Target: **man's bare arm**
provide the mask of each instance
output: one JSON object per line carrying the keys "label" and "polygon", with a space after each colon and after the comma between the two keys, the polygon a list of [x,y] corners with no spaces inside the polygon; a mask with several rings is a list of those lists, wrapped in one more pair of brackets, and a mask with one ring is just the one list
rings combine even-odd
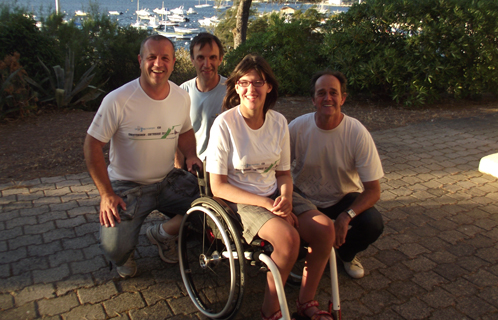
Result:
{"label": "man's bare arm", "polygon": [[100,212],[99,216],[101,225],[115,227],[115,221],[120,222],[120,217],[118,211],[118,206],[120,206],[126,210],[126,205],[122,198],[116,195],[113,190],[111,184],[107,171],[107,166],[103,151],[104,143],[87,134],[84,144],[84,152],[86,164],[90,174],[99,192],[101,197]]}
{"label": "man's bare arm", "polygon": [[183,154],[185,156],[187,168],[188,171],[193,172],[192,168],[193,164],[197,164],[202,169],[202,161],[197,157],[196,150],[196,142],[195,135],[193,129],[190,130],[179,135],[178,146],[179,149]]}
{"label": "man's bare arm", "polygon": [[[381,189],[379,180],[374,180],[376,181],[363,182],[364,187],[364,191],[359,195],[348,209],[353,209],[357,215],[374,206],[376,202],[380,199]],[[336,238],[335,247],[337,248],[344,244],[348,229],[351,218],[346,212],[342,212],[336,219],[335,224]]]}

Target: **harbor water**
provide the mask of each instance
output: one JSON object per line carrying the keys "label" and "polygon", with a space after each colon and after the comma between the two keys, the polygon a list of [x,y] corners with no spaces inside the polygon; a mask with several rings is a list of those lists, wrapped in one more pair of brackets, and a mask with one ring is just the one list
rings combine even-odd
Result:
{"label": "harbor water", "polygon": [[[193,0],[102,0],[84,2],[78,0],[59,0],[59,11],[65,14],[65,20],[74,18],[78,24],[87,17],[84,16],[97,8],[99,13],[106,14],[123,26],[137,24],[137,22],[143,27],[152,22],[163,23],[168,20],[168,16],[155,13],[160,9],[170,10],[182,7],[185,11],[185,17],[187,21],[178,23],[178,27],[191,29],[195,32],[189,33],[185,31],[176,33],[173,26],[162,26],[159,31],[174,39],[178,45],[187,46],[192,37],[197,33],[203,31],[210,31],[211,27],[205,21],[213,17],[222,18],[226,10],[233,5],[233,1]],[[56,6],[55,0],[2,0],[2,2],[25,7],[37,17],[46,16],[55,10]],[[285,6],[305,10],[313,6],[311,3],[291,2],[285,4],[253,1],[252,8],[256,8],[260,14],[265,12],[278,11]],[[325,6],[321,6],[330,13],[347,11],[348,7]],[[145,10],[151,14],[152,20],[137,15],[137,10]],[[187,14],[188,9],[196,13]],[[222,6],[221,10],[215,7]]]}

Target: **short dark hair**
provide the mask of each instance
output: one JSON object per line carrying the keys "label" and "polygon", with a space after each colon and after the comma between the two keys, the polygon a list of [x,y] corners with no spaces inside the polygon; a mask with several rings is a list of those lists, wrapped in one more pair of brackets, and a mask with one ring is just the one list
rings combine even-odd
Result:
{"label": "short dark hair", "polygon": [[221,43],[221,42],[216,36],[206,32],[202,32],[204,33],[200,33],[196,36],[194,38],[191,42],[190,47],[190,55],[192,59],[194,56],[194,47],[199,44],[201,50],[207,43],[211,46],[213,45],[213,41],[218,47],[219,49],[220,58],[224,56],[224,49]]}
{"label": "short dark hair", "polygon": [[230,109],[240,104],[240,97],[236,91],[235,86],[238,80],[252,70],[256,71],[266,82],[272,86],[272,90],[267,94],[263,109],[264,114],[275,105],[278,97],[278,82],[268,62],[261,56],[252,54],[248,54],[237,65],[226,82],[227,90],[223,103],[223,109],[226,110]]}
{"label": "short dark hair", "polygon": [[173,52],[175,52],[175,46],[173,42],[168,38],[162,35],[156,34],[154,35],[148,36],[148,37],[144,39],[141,43],[140,50],[140,55],[143,59],[143,52],[145,44],[148,40],[160,41],[165,40],[169,42],[173,47]]}
{"label": "short dark hair", "polygon": [[317,80],[321,77],[325,75],[330,75],[335,77],[339,80],[341,87],[341,94],[345,94],[347,91],[347,80],[343,73],[339,71],[335,71],[327,69],[327,70],[318,71],[312,76],[311,81],[310,91],[311,97],[314,97],[315,91],[315,87]]}

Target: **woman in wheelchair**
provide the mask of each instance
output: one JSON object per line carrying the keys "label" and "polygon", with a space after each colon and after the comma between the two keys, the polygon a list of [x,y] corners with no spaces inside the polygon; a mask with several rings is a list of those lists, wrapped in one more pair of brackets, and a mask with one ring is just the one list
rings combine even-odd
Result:
{"label": "woman in wheelchair", "polygon": [[[271,243],[274,249],[271,257],[279,269],[284,284],[298,256],[301,238],[309,244],[297,306],[297,314],[303,319],[333,319],[329,313],[318,309],[318,304],[314,299],[315,294],[334,242],[334,228],[332,220],[320,213],[312,203],[293,192],[293,185],[290,170],[290,143],[287,122],[283,115],[271,109],[277,101],[278,83],[269,65],[261,56],[247,55],[236,67],[227,81],[227,92],[223,105],[225,112],[218,116],[212,126],[207,154],[206,170],[210,173],[211,189],[214,196],[224,199],[240,216],[243,226],[243,237],[249,244],[256,236]],[[279,319],[281,315],[278,299],[272,273],[268,272],[264,301],[261,311],[262,319]]]}

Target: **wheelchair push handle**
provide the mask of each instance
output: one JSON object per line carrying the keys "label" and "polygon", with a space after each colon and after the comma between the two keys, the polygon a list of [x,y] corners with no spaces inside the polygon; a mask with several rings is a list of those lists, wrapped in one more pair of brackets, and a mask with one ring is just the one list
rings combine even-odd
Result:
{"label": "wheelchair push handle", "polygon": [[204,179],[203,178],[203,172],[202,168],[198,167],[200,166],[196,164],[193,164],[192,169],[196,174],[198,178]]}

